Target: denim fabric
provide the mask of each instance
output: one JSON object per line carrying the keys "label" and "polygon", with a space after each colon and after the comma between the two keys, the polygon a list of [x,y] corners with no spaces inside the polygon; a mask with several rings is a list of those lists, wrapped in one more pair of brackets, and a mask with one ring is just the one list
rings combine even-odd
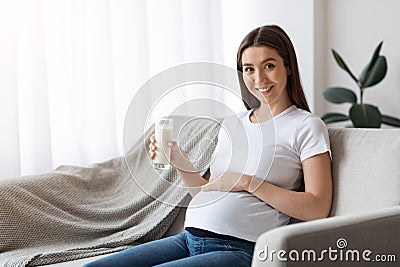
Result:
{"label": "denim fabric", "polygon": [[252,255],[254,250],[254,243],[234,240],[228,240],[216,238],[200,237],[196,237],[186,231],[177,235],[150,242],[133,247],[112,255],[84,265],[84,267],[115,266],[128,266],[143,267],[148,266],[171,267],[188,266],[192,267],[201,266],[205,266],[209,267],[216,266],[251,266]]}

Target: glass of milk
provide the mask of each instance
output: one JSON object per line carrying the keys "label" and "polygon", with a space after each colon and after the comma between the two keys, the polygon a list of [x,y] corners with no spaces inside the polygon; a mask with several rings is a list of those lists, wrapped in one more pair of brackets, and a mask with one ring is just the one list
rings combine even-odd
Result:
{"label": "glass of milk", "polygon": [[153,161],[153,168],[160,170],[167,170],[171,167],[169,162],[170,158],[171,150],[168,145],[168,142],[172,140],[173,119],[167,118],[157,118],[155,121],[155,137],[156,141],[157,151],[156,155]]}

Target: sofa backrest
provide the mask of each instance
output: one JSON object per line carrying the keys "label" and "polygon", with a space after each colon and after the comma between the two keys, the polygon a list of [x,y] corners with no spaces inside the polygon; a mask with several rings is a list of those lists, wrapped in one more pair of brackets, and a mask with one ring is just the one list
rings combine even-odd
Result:
{"label": "sofa backrest", "polygon": [[330,216],[334,216],[372,210],[400,204],[400,129],[362,129],[328,128],[329,133],[332,153],[332,164],[333,186],[334,191],[333,200]]}

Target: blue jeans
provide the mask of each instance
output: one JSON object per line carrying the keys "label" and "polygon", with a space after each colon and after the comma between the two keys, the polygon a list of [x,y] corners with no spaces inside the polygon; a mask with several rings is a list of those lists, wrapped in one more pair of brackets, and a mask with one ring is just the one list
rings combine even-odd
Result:
{"label": "blue jeans", "polygon": [[136,266],[140,267],[149,266],[171,267],[188,266],[193,267],[200,266],[215,267],[228,266],[251,266],[252,256],[254,249],[254,243],[205,237],[196,237],[186,231],[177,235],[146,243],[133,247],[112,255],[84,265],[86,267],[113,266]]}

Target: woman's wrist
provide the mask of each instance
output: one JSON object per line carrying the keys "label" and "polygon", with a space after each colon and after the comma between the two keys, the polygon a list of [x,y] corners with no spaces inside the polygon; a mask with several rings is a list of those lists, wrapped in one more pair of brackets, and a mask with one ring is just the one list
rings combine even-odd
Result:
{"label": "woman's wrist", "polygon": [[179,173],[197,173],[197,171],[189,159],[185,158],[183,158],[178,162],[174,162],[173,165]]}
{"label": "woman's wrist", "polygon": [[243,174],[242,179],[241,179],[243,191],[245,191],[251,193],[252,193],[250,187],[251,189],[251,182],[254,178],[254,176]]}
{"label": "woman's wrist", "polygon": [[254,194],[263,183],[267,183],[266,182],[262,180],[257,178],[254,176],[247,175],[246,180],[246,191],[252,194]]}

